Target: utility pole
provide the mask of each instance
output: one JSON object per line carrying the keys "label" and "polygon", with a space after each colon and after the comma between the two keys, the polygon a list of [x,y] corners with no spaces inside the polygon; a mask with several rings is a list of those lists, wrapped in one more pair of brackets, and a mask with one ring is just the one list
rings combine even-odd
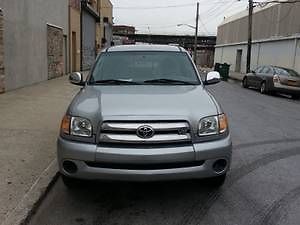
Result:
{"label": "utility pole", "polygon": [[252,27],[253,11],[254,6],[253,4],[253,0],[249,0],[249,7],[248,24],[248,38],[247,55],[247,63],[246,70],[247,68],[247,73],[250,73],[251,62],[251,58],[252,42]]}
{"label": "utility pole", "polygon": [[195,35],[194,50],[194,61],[197,66],[197,43],[198,33],[198,29],[199,13],[199,2],[197,2],[197,7],[196,20]]}

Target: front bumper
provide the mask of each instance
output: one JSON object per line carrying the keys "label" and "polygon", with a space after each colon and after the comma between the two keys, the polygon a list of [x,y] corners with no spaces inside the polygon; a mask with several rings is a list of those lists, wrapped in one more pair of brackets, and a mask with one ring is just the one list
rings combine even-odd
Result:
{"label": "front bumper", "polygon": [[[94,144],[80,143],[67,140],[59,137],[57,142],[58,160],[59,168],[61,173],[67,176],[80,179],[97,180],[137,181],[149,181],[170,180],[191,179],[212,177],[221,175],[227,172],[230,167],[232,148],[231,138],[229,136],[223,139],[211,142],[199,143],[187,146],[179,146],[158,148],[132,148],[100,147]],[[105,164],[110,163],[132,164],[133,165],[142,164],[149,165],[165,163],[172,164],[183,164],[188,161],[199,162],[199,165],[190,165],[172,168],[156,169],[115,168],[91,166],[89,163],[104,162]],[[218,159],[226,160],[227,164],[223,171],[217,172],[213,169],[213,165]],[[64,168],[62,163],[66,161],[72,161],[77,167],[77,171],[73,173],[68,173]]]}

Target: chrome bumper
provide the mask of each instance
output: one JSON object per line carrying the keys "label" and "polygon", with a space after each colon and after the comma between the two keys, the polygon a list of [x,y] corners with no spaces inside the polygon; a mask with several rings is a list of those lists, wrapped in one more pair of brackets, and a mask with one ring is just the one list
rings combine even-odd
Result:
{"label": "chrome bumper", "polygon": [[[102,148],[93,144],[79,143],[66,140],[59,137],[57,142],[58,150],[58,160],[60,172],[64,175],[80,179],[89,179],[135,181],[146,181],[169,180],[204,178],[217,176],[227,172],[230,166],[232,146],[230,136],[223,139],[211,142],[200,143],[188,146],[156,148],[143,148],[139,149],[135,148]],[[203,161],[202,165],[176,168],[160,169],[118,169],[89,166],[87,162],[125,163],[139,164],[146,163],[144,164],[185,162],[192,159],[195,162]],[[220,173],[213,171],[213,164],[219,159],[225,159],[228,163],[226,168]],[[71,174],[65,171],[63,167],[63,162],[67,160],[75,163],[78,168],[76,172]]]}

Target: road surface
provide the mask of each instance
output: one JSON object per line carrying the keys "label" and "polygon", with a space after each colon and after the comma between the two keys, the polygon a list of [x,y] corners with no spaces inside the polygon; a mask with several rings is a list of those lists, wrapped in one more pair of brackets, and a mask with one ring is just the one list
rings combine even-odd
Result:
{"label": "road surface", "polygon": [[233,159],[232,168],[224,186],[218,190],[210,189],[201,181],[164,182],[156,183],[90,183],[78,190],[67,191],[60,178],[43,202],[30,222],[31,225],[145,225],[169,224],[174,225],[192,225],[196,224],[215,225],[274,225],[278,224],[291,225],[300,225],[300,109],[300,101],[292,100],[287,97],[262,95],[255,90],[243,89],[238,83],[223,82],[208,88],[221,104],[229,117],[233,141]]}

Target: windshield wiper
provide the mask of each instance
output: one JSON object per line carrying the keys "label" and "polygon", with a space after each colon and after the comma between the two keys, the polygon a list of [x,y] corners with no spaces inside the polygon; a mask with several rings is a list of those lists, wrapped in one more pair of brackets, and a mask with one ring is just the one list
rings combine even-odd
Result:
{"label": "windshield wiper", "polygon": [[139,84],[139,83],[127,80],[115,79],[109,79],[105,80],[102,80],[92,81],[91,84]]}
{"label": "windshield wiper", "polygon": [[186,81],[179,80],[167,79],[154,79],[152,80],[148,80],[144,81],[144,83],[159,84],[183,84],[192,85],[196,85],[196,83],[194,83]]}

